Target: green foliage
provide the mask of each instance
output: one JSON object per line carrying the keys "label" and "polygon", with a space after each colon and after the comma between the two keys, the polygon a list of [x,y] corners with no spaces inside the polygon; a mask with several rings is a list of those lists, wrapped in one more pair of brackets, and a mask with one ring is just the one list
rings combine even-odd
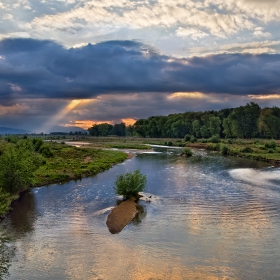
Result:
{"label": "green foliage", "polygon": [[197,138],[196,138],[192,135],[190,139],[191,144],[192,143],[197,142]]}
{"label": "green foliage", "polygon": [[128,198],[132,196],[137,197],[139,192],[143,191],[145,189],[147,178],[146,180],[146,176],[140,173],[140,170],[135,170],[134,173],[129,172],[123,175],[121,175],[117,176],[117,179],[115,183],[116,186],[115,190],[117,195],[122,195],[126,198]]}
{"label": "green foliage", "polygon": [[193,154],[192,150],[188,147],[184,147],[182,150],[182,155],[184,155],[188,157],[192,156]]}
{"label": "green foliage", "polygon": [[53,157],[53,153],[50,148],[49,146],[44,144],[45,145],[41,145],[39,151],[44,157],[48,158]]}
{"label": "green foliage", "polygon": [[32,141],[34,146],[34,150],[37,152],[38,152],[43,144],[43,140],[39,138],[36,139],[35,137]]}
{"label": "green foliage", "polygon": [[277,146],[278,145],[274,142],[276,141],[272,141],[270,142],[265,144],[265,148],[270,149],[274,149],[275,150]]}
{"label": "green foliage", "polygon": [[185,142],[189,142],[192,136],[193,135],[187,134],[186,134],[184,138],[184,139]]}
{"label": "green foliage", "polygon": [[252,153],[253,151],[250,147],[246,147],[242,149],[241,152],[246,153]]}
{"label": "green foliage", "polygon": [[221,129],[221,121],[219,117],[213,117],[215,116],[209,118],[209,120],[210,125],[209,129],[212,136],[216,135],[220,135]]}
{"label": "green foliage", "polygon": [[207,147],[208,150],[215,151],[220,151],[220,143],[215,143],[217,144],[209,144]]}
{"label": "green foliage", "polygon": [[229,154],[229,150],[228,146],[224,145],[221,145],[220,148],[221,153],[224,155],[228,155]]}
{"label": "green foliage", "polygon": [[168,146],[173,146],[173,142],[171,141],[169,141],[165,144]]}
{"label": "green foliage", "polygon": [[218,135],[214,135],[208,139],[208,142],[213,143],[219,143],[221,141],[219,136]]}
{"label": "green foliage", "polygon": [[207,143],[208,142],[207,139],[202,138],[201,141],[201,143]]}
{"label": "green foliage", "polygon": [[0,186],[5,190],[10,193],[15,193],[25,189],[32,184],[33,180],[33,172],[40,166],[41,160],[31,151],[24,146],[20,146],[8,145],[8,146],[2,155],[0,159]]}
{"label": "green foliage", "polygon": [[206,125],[203,125],[200,129],[200,131],[201,137],[206,138],[210,137],[210,132]]}

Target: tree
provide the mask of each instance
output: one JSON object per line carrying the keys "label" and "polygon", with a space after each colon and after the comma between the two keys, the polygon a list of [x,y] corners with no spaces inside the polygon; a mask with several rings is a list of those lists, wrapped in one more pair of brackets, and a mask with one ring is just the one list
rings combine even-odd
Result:
{"label": "tree", "polygon": [[126,198],[128,198],[132,196],[137,198],[138,197],[138,193],[144,190],[146,185],[146,180],[147,182],[146,176],[140,173],[140,170],[135,170],[134,173],[129,172],[123,175],[119,175],[115,183],[116,186],[115,190],[117,195],[122,195]]}
{"label": "tree", "polygon": [[230,119],[229,118],[225,118],[224,120],[223,118],[223,129],[224,127],[223,134],[224,134],[226,138],[233,138],[234,136],[232,123]]}
{"label": "tree", "polygon": [[[277,139],[279,139],[280,137],[280,118],[277,117],[277,113],[275,109],[274,110],[270,108],[265,108],[261,110],[259,121],[259,129],[262,137]],[[276,117],[274,113],[274,111],[276,113]]]}
{"label": "tree", "polygon": [[214,117],[214,116],[209,118],[209,124],[210,122],[209,128],[211,135],[211,136],[216,135],[220,135],[221,131],[221,129],[220,124],[221,126],[221,121],[219,117]]}
{"label": "tree", "polygon": [[99,135],[102,136],[107,136],[109,134],[109,130],[113,128],[113,126],[107,123],[103,123],[98,126]]}
{"label": "tree", "polygon": [[121,122],[123,123],[118,124],[114,124],[112,134],[114,135],[121,136],[125,136],[126,134],[126,127],[125,123]]}
{"label": "tree", "polygon": [[193,135],[198,138],[200,138],[200,124],[198,120],[194,120],[192,123],[192,127]]}
{"label": "tree", "polygon": [[233,111],[229,116],[230,119],[232,124],[232,130],[235,136],[241,138],[246,138],[251,139],[252,137],[256,137],[258,134],[258,121],[260,113],[260,109],[259,105],[253,102],[249,102],[246,106],[241,106],[239,107],[234,109]]}
{"label": "tree", "polygon": [[200,129],[200,133],[203,138],[209,138],[210,137],[210,133],[206,125],[203,125]]}
{"label": "tree", "polygon": [[0,158],[0,187],[1,187],[8,192],[13,194],[17,192],[25,189],[32,184],[34,175],[33,176],[34,171],[38,168],[41,162],[39,157],[32,151],[21,146],[17,147],[13,145],[9,145],[3,153]]}

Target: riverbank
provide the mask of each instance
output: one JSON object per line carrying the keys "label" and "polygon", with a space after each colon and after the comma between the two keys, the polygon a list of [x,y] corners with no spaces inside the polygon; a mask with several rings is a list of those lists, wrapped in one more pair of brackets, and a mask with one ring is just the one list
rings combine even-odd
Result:
{"label": "riverbank", "polygon": [[115,164],[122,162],[133,155],[118,151],[97,149],[95,148],[79,148],[61,143],[51,142],[47,144],[53,156],[43,158],[43,162],[39,168],[34,173],[33,184],[13,194],[11,194],[0,188],[0,220],[11,209],[11,205],[19,198],[20,193],[30,188],[42,186],[54,183],[60,183],[72,180],[78,180],[86,177],[93,176],[110,168]]}
{"label": "riverbank", "polygon": [[[81,137],[77,136],[70,139],[66,140],[70,142],[80,141],[81,143],[86,142],[88,147],[111,148],[138,148],[145,149],[145,147],[149,149],[152,148],[148,145],[161,145],[173,147],[187,147],[203,149],[213,151],[217,151],[224,155],[234,156],[248,158],[255,160],[267,162],[279,166],[280,164],[280,140],[254,139],[247,140],[241,139],[221,139],[217,138],[209,139],[199,139],[194,142],[188,142],[183,139],[165,138],[148,138],[126,137],[99,137],[83,136]],[[217,140],[216,144],[213,140]]]}
{"label": "riverbank", "polygon": [[237,139],[233,140],[229,139],[230,140],[223,140],[217,143],[205,143],[198,141],[193,143],[189,142],[186,143],[186,146],[193,148],[205,149],[207,150],[220,152],[223,155],[227,155],[239,157],[247,158],[259,161],[267,162],[276,166],[280,166],[280,145],[279,141],[269,140],[261,140],[257,139],[253,140],[247,140]]}

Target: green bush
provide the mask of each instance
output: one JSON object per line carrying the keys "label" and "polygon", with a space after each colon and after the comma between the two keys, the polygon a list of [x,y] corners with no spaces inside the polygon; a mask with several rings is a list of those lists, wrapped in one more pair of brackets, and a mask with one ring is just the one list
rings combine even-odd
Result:
{"label": "green bush", "polygon": [[173,146],[173,142],[172,141],[168,141],[167,144],[167,146]]}
{"label": "green bush", "polygon": [[253,151],[250,147],[246,147],[242,149],[241,152],[246,153],[252,153]]}
{"label": "green bush", "polygon": [[215,151],[220,151],[220,143],[215,143],[217,144],[209,144],[207,148],[208,150]]}
{"label": "green bush", "polygon": [[38,139],[34,138],[33,137],[32,143],[33,141],[34,149],[36,152],[40,150],[40,149],[43,144],[43,140],[39,138]]}
{"label": "green bush", "polygon": [[53,157],[53,153],[50,148],[50,147],[46,145],[42,145],[39,150],[39,151],[44,157],[48,158]]}
{"label": "green bush", "polygon": [[274,149],[275,150],[277,146],[278,145],[274,142],[276,141],[271,141],[270,143],[266,143],[265,146],[265,148],[270,149]]}
{"label": "green bush", "polygon": [[17,192],[25,189],[32,184],[34,175],[34,171],[38,168],[41,163],[41,158],[29,150],[27,150],[22,147],[17,147],[9,145],[1,156],[0,165],[0,187],[1,187],[8,192],[13,194]]}
{"label": "green bush", "polygon": [[228,155],[229,151],[229,148],[225,145],[221,145],[220,148],[221,153],[224,155]]}
{"label": "green bush", "polygon": [[201,139],[201,143],[207,143],[207,139],[203,138]]}
{"label": "green bush", "polygon": [[191,144],[192,143],[197,142],[197,138],[196,138],[192,135],[190,139]]}
{"label": "green bush", "polygon": [[219,143],[220,141],[220,137],[218,135],[214,135],[208,139],[208,142],[213,143]]}
{"label": "green bush", "polygon": [[184,138],[185,143],[186,142],[190,141],[190,140],[192,136],[193,135],[187,134],[186,134]]}
{"label": "green bush", "polygon": [[182,155],[184,155],[188,157],[193,155],[193,154],[192,150],[188,147],[184,147],[182,150]]}
{"label": "green bush", "polygon": [[116,192],[116,194],[124,196],[124,198],[128,198],[132,196],[136,197],[137,198],[138,197],[138,193],[144,190],[146,185],[146,176],[140,173],[140,170],[135,170],[134,173],[128,172],[128,173],[117,176],[117,179],[115,183],[116,187],[114,188]]}

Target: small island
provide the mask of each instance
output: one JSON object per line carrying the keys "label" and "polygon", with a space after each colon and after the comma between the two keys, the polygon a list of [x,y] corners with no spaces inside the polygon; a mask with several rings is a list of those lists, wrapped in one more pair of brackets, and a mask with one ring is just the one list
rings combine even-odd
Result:
{"label": "small island", "polygon": [[116,186],[115,190],[117,195],[123,195],[124,199],[119,205],[112,209],[107,218],[106,224],[110,232],[114,234],[121,232],[124,227],[131,222],[131,221],[135,216],[138,212],[137,207],[137,202],[139,198],[139,193],[145,189],[146,183],[146,176],[140,173],[140,170],[135,170],[134,173],[129,172],[123,175],[118,175],[116,182],[115,181]]}

